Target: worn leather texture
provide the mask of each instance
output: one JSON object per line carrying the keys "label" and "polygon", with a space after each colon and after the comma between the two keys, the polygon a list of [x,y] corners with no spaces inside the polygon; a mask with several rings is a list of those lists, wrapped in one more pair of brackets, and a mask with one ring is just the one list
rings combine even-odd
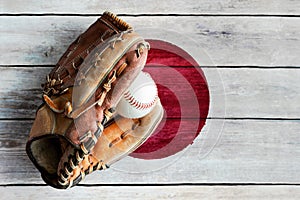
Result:
{"label": "worn leather texture", "polygon": [[[160,101],[157,101],[155,107],[150,113],[143,117],[138,119],[132,119],[120,117],[115,118],[115,120],[106,126],[102,134],[99,138],[95,146],[91,151],[89,155],[86,155],[81,163],[72,171],[72,176],[69,178],[74,182],[79,181],[76,179],[82,179],[85,174],[90,174],[95,170],[108,168],[109,166],[128,155],[144,143],[151,135],[155,130],[159,123],[162,119],[163,115],[163,109]],[[68,146],[64,152],[65,154],[69,154],[73,152],[73,146]],[[66,159],[61,159],[59,164],[59,168],[63,168],[65,162],[67,162],[66,156],[62,157]]]}

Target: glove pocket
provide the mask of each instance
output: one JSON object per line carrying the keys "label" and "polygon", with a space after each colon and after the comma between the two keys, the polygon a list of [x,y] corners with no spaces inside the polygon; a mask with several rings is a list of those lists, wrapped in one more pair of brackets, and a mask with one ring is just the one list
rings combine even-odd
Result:
{"label": "glove pocket", "polygon": [[[26,144],[26,152],[28,156],[37,169],[39,170],[43,177],[46,176],[50,180],[55,179],[57,172],[57,167],[65,150],[66,146],[71,143],[64,135],[69,126],[73,123],[73,120],[65,117],[63,113],[56,113],[51,110],[48,105],[44,104],[38,110],[29,135],[29,138]],[[51,184],[48,180],[47,184]]]}

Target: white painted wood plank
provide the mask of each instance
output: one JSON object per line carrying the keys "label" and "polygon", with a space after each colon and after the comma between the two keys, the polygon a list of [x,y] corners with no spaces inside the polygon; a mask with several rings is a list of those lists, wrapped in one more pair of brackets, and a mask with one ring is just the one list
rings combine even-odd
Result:
{"label": "white painted wood plank", "polygon": [[[209,117],[247,118],[300,118],[300,103],[300,69],[245,69],[241,68],[235,69],[227,69],[229,68],[217,69],[203,68],[207,79],[211,98]],[[48,67],[0,67],[0,118],[34,118],[36,108],[41,104],[41,85],[45,80],[46,75],[52,69]],[[173,80],[169,76],[169,83]],[[173,82],[180,85],[180,82],[173,81]]]}
{"label": "white painted wood plank", "polygon": [[[121,17],[142,32],[142,35],[148,38],[164,39],[179,45],[190,53],[195,54],[200,50],[206,52],[213,62],[209,62],[203,58],[203,53],[194,58],[201,60],[200,65],[239,66],[299,66],[300,62],[300,57],[298,56],[300,52],[300,18],[254,17],[195,17]],[[32,65],[55,64],[59,58],[71,42],[91,24],[95,21],[97,17],[61,17],[57,16],[47,17],[6,17],[2,16],[0,19],[0,65]],[[169,33],[173,29],[176,33]],[[146,31],[145,27],[151,29]],[[163,31],[161,27],[165,27]]]}
{"label": "white painted wood plank", "polygon": [[262,199],[269,200],[282,199],[300,199],[300,186],[163,186],[165,187],[157,186],[138,186],[132,187],[128,186],[116,187],[109,186],[101,187],[81,187],[79,186],[66,191],[55,190],[48,187],[22,186],[20,187],[0,187],[0,191],[3,199],[25,200],[40,199],[42,194],[44,200],[53,199],[70,199],[71,196],[73,200],[92,199],[109,199],[107,200],[116,199],[128,199],[132,200],[137,199],[143,199],[147,200],[158,199],[164,200],[168,199],[177,200],[193,199],[197,200],[202,199],[226,199],[230,200],[235,199],[239,200],[242,199]]}
{"label": "white painted wood plank", "polygon": [[86,1],[72,0],[67,0],[63,1],[55,0],[43,2],[38,0],[30,1],[15,0],[13,1],[2,1],[0,5],[0,13],[13,13],[17,14],[22,13],[72,13],[89,14],[100,13],[105,10],[109,10],[117,13],[128,14],[151,14],[155,13],[164,14],[237,14],[284,14],[291,15],[300,13],[300,6],[299,1],[287,0],[266,0],[262,1],[256,0],[249,1],[231,0],[216,0],[212,1],[208,0],[196,0],[176,1],[176,2],[168,0],[161,1],[157,0],[146,0],[142,1],[134,0],[130,0],[116,1],[118,0],[104,1],[90,0]]}
{"label": "white painted wood plank", "polygon": [[[206,125],[201,134],[191,146],[182,153],[176,155],[171,157],[159,160],[147,160],[135,159],[128,157],[120,161],[107,170],[94,172],[92,175],[88,175],[82,183],[87,184],[100,184],[153,183],[258,183],[279,183],[300,184],[300,140],[299,136],[300,126],[300,121],[245,120],[226,120],[224,124],[222,120],[208,120]],[[24,150],[27,135],[31,127],[32,121],[0,121],[0,184],[20,184],[43,183],[39,173],[34,167],[27,157]],[[222,128],[219,136],[219,128]]]}

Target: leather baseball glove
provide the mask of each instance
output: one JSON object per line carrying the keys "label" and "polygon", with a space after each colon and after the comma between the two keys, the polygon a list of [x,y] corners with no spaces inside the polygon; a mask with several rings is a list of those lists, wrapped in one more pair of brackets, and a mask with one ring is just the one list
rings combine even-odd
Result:
{"label": "leather baseball glove", "polygon": [[142,144],[152,133],[162,117],[162,107],[158,99],[154,108],[148,115],[138,119],[129,119],[121,117],[114,113],[114,108],[129,86],[144,67],[150,45],[125,22],[109,12],[105,12],[102,16],[72,43],[60,59],[55,67],[47,77],[46,83],[42,85],[43,89],[43,104],[38,108],[26,147],[27,154],[40,172],[45,182],[55,188],[64,189],[76,185],[88,174],[95,170],[105,169],[118,160],[129,154]]}

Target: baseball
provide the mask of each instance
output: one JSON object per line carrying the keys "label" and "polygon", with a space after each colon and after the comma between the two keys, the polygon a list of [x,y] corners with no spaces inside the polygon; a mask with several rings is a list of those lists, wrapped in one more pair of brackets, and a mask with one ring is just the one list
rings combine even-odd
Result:
{"label": "baseball", "polygon": [[158,91],[156,85],[154,81],[151,77],[149,73],[141,72],[136,78],[133,82],[120,100],[116,107],[116,110],[118,114],[124,117],[129,118],[140,118],[148,114],[153,108],[158,98]]}

